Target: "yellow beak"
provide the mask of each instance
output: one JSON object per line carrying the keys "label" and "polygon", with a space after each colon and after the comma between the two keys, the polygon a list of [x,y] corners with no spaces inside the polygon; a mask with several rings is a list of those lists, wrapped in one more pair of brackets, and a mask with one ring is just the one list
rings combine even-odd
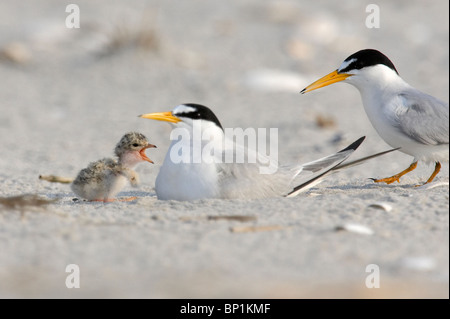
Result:
{"label": "yellow beak", "polygon": [[340,73],[336,70],[325,76],[314,82],[302,90],[300,93],[306,93],[322,87],[324,87],[334,83],[342,81],[351,76],[352,76],[352,74]]}
{"label": "yellow beak", "polygon": [[151,113],[139,115],[139,117],[143,118],[156,120],[169,122],[173,123],[177,123],[181,121],[182,120],[175,116],[173,116],[172,112],[159,112],[155,113]]}

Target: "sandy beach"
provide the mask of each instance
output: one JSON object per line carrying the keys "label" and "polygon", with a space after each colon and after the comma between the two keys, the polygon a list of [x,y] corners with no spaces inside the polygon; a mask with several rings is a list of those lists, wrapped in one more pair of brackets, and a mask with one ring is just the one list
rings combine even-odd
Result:
{"label": "sandy beach", "polygon": [[[363,135],[367,138],[351,158],[355,159],[391,148],[377,134],[366,116],[358,90],[342,82],[301,96],[300,92],[305,86],[337,68],[346,57],[362,48],[377,48],[392,60],[403,79],[415,87],[448,103],[449,99],[449,1],[376,1],[380,11],[380,28],[366,27],[366,4],[353,1],[205,1],[86,1],[75,1],[80,10],[80,28],[66,28],[66,3],[57,0],[25,1],[4,0],[0,4],[0,151],[0,298],[449,298],[449,166],[446,162],[430,188],[413,187],[427,179],[434,169],[420,162],[418,168],[393,185],[375,184],[370,179],[390,176],[406,168],[413,158],[398,151],[329,176],[320,184],[294,198],[269,198],[261,200],[203,200],[187,202],[157,200],[154,182],[169,145],[169,124],[138,118],[139,114],[169,110],[186,101],[210,106],[225,128],[278,128],[278,154],[280,163],[304,163],[335,153]],[[41,174],[72,178],[91,161],[113,156],[114,147],[124,133],[138,130],[159,148],[146,151],[155,164],[143,163],[136,167],[141,183],[138,188],[127,186],[118,197],[137,196],[136,201],[107,203],[76,201],[70,185],[38,179]],[[80,288],[67,288],[67,265],[78,266]],[[366,285],[372,264],[379,270],[379,288]]]}

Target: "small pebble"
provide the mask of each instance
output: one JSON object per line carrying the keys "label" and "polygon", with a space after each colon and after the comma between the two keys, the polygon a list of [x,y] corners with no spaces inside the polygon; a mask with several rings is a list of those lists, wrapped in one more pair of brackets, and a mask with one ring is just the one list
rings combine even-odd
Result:
{"label": "small pebble", "polygon": [[379,203],[375,203],[368,206],[369,207],[386,211],[387,212],[388,212],[392,211],[393,207],[389,204],[381,202],[377,202]]}
{"label": "small pebble", "polygon": [[32,56],[30,51],[27,47],[27,46],[21,43],[17,42],[13,42],[13,43],[8,44],[0,49],[0,60],[3,59],[13,63],[20,64],[25,64],[31,61]]}
{"label": "small pebble", "polygon": [[402,267],[407,268],[412,270],[423,271],[429,271],[435,268],[436,267],[436,263],[434,259],[430,257],[405,257],[400,262]]}
{"label": "small pebble", "polygon": [[338,231],[346,231],[360,234],[369,235],[373,235],[374,233],[375,232],[371,229],[361,224],[347,223],[348,224],[341,225],[336,227],[335,230]]}

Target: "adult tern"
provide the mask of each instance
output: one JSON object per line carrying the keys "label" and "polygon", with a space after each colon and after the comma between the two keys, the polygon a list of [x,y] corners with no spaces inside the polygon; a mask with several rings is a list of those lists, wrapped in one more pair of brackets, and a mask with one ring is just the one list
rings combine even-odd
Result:
{"label": "adult tern", "polygon": [[305,93],[341,81],[351,84],[359,90],[366,113],[374,128],[387,144],[413,157],[413,161],[409,167],[401,172],[390,177],[379,179],[372,179],[376,182],[383,182],[390,184],[396,181],[400,183],[400,177],[415,169],[418,161],[435,164],[435,168],[432,174],[424,184],[430,183],[434,179],[441,169],[441,162],[449,162],[449,105],[441,100],[417,90],[402,79],[390,59],[382,53],[373,49],[366,49],[354,53],[344,60],[338,69],[323,77],[303,89],[300,93]]}
{"label": "adult tern", "polygon": [[[214,113],[207,107],[199,104],[188,103],[176,106],[171,112],[163,112],[144,114],[139,117],[168,122],[175,126],[172,132],[173,139],[155,182],[155,188],[158,199],[184,201],[211,198],[239,198],[243,199],[282,196],[294,196],[320,182],[322,178],[332,172],[345,167],[360,163],[370,158],[378,156],[391,151],[382,152],[347,164],[342,164],[358,147],[365,137],[359,139],[346,148],[334,154],[309,163],[298,165],[280,165],[268,156],[258,153],[257,151],[236,143],[226,135],[220,122]],[[229,158],[236,159],[239,152],[244,152],[249,159],[253,155],[254,162],[249,161],[242,163],[234,161],[226,161],[227,154],[232,153]],[[275,169],[272,174],[261,174],[261,168],[271,164]]]}

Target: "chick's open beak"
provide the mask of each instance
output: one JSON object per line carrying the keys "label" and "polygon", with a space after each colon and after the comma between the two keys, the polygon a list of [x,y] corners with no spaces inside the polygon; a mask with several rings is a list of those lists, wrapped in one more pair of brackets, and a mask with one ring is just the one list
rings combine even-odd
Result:
{"label": "chick's open beak", "polygon": [[141,149],[139,152],[143,160],[147,161],[153,164],[154,162],[150,159],[149,159],[145,153],[145,150],[149,148],[157,148],[156,146],[152,144],[148,144],[148,145]]}
{"label": "chick's open beak", "polygon": [[342,73],[338,73],[338,70],[336,70],[325,76],[314,82],[302,90],[300,93],[306,93],[322,87],[324,87],[334,83],[342,81],[351,76],[352,76],[352,74]]}

